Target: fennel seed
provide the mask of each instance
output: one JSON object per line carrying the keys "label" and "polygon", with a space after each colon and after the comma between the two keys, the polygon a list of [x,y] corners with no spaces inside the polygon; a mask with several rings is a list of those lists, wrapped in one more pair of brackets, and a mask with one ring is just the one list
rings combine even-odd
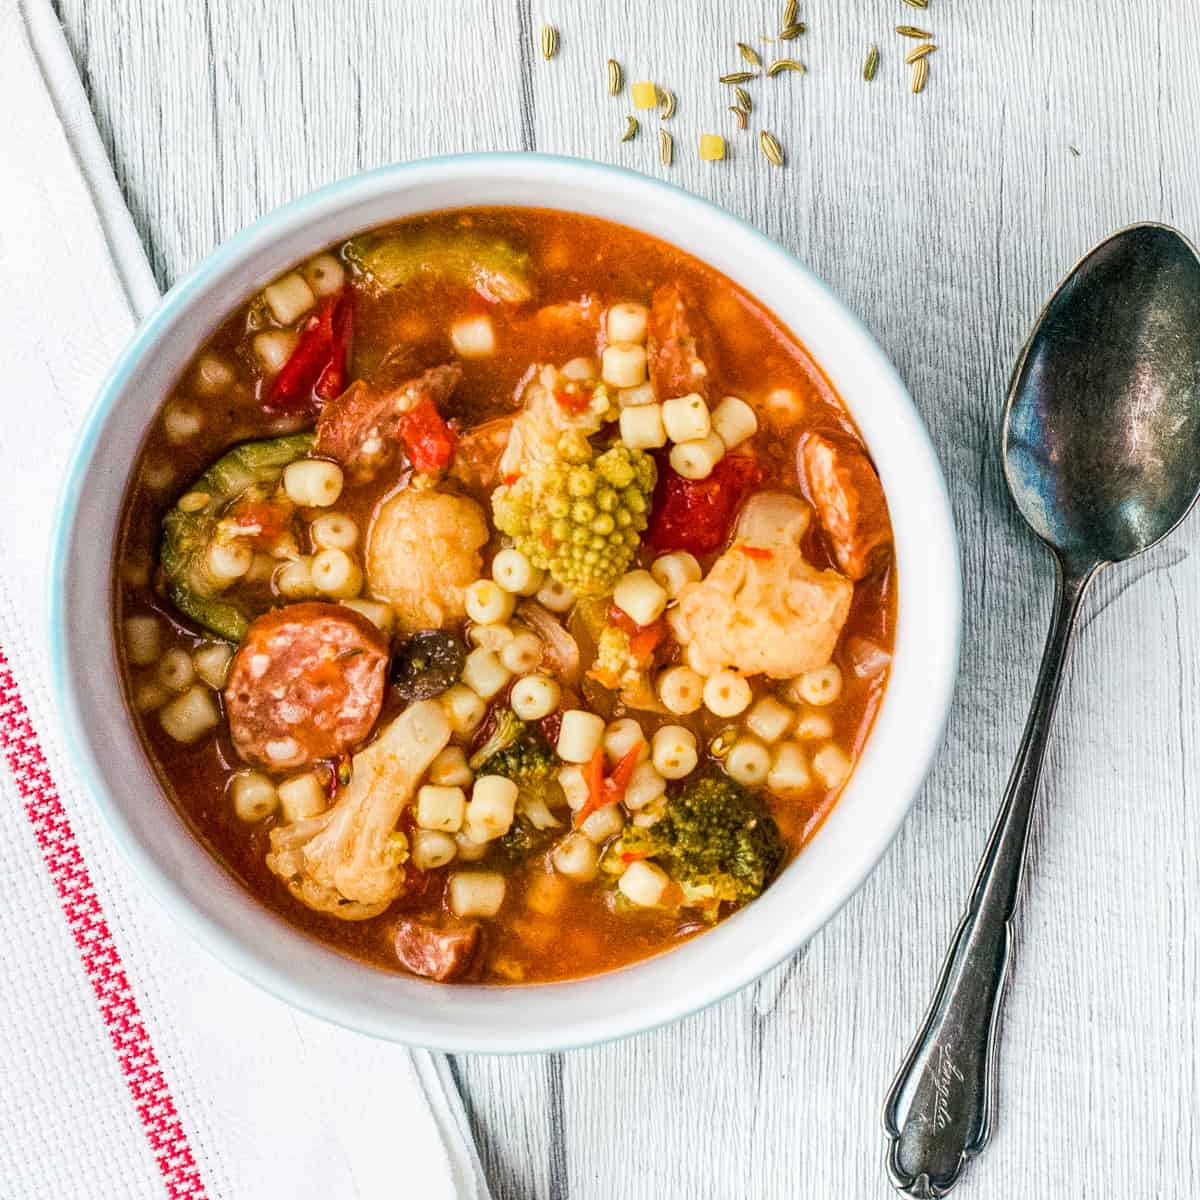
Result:
{"label": "fennel seed", "polygon": [[793,59],[786,58],[774,61],[767,69],[767,75],[772,78],[784,71],[793,71],[799,73],[805,73],[806,69],[803,64]]}
{"label": "fennel seed", "polygon": [[779,167],[784,166],[784,157],[781,145],[776,137],[764,129],[759,136],[760,147],[763,153],[772,164]]}

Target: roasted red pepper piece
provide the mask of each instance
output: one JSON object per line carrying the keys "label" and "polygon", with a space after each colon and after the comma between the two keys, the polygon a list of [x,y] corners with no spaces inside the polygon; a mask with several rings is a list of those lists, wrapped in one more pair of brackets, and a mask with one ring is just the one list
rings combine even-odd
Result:
{"label": "roasted red pepper piece", "polygon": [[272,383],[264,406],[272,412],[302,412],[318,405],[317,399],[330,399],[344,390],[352,326],[352,300],[350,290],[345,288],[340,294],[326,299],[304,325],[292,354]]}
{"label": "roasted red pepper piece", "polygon": [[447,467],[452,459],[457,439],[454,432],[428,397],[423,397],[409,412],[403,415],[399,424],[399,433],[405,445],[409,459],[415,469],[424,472],[438,471]]}
{"label": "roasted red pepper piece", "polygon": [[353,335],[353,291],[347,287],[338,297],[332,313],[332,349],[328,363],[320,375],[315,386],[315,393],[322,400],[334,399],[344,391],[347,385],[349,361]]}
{"label": "roasted red pepper piece", "polygon": [[728,538],[734,518],[747,491],[762,478],[762,472],[756,460],[749,455],[732,455],[722,459],[705,480],[688,480],[676,473],[665,459],[660,459],[658,480],[647,539],[656,551],[685,550],[695,554],[707,554],[719,549]]}
{"label": "roasted red pepper piece", "polygon": [[643,743],[639,740],[618,762],[606,779],[603,772],[604,750],[598,746],[585,770],[585,778],[588,788],[588,799],[575,818],[576,827],[581,826],[587,818],[600,809],[621,801],[626,793],[630,780],[639,760]]}

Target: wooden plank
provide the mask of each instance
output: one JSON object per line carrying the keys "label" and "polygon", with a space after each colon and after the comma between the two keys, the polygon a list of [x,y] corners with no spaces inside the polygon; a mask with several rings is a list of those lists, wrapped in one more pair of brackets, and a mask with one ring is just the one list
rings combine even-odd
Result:
{"label": "wooden plank", "polygon": [[[420,4],[139,5],[136,0],[61,0],[60,10],[131,206],[165,284],[245,221],[294,194],[362,166],[448,149],[521,148],[598,157],[671,179],[730,208],[797,252],[860,313],[898,364],[929,424],[951,486],[962,541],[967,610],[962,682],[943,753],[909,820],[877,873],[805,954],[723,1005],[638,1039],[563,1056],[458,1062],[496,1194],[506,1197],[886,1197],[877,1112],[892,1071],[919,1019],[1006,778],[1030,694],[1050,599],[1049,563],[1005,498],[994,437],[1008,372],[1041,302],[1072,262],[1105,232],[1137,218],[1164,219],[1200,235],[1195,133],[1200,126],[1200,29],[1187,0],[1132,0],[1119,6],[1019,0],[1004,7],[936,5],[927,13],[857,5],[802,5],[810,32],[786,46],[810,71],[754,82],[752,127],[774,130],[789,157],[783,172],[766,164],[749,133],[737,137],[717,75],[739,66],[734,40],[755,41],[779,15],[747,0],[696,3]],[[1194,521],[1167,546],[1100,579],[1066,689],[1030,862],[1005,1033],[997,1138],[962,1194],[1007,1197],[1015,1180],[1037,1179],[1040,1194],[1089,1198],[1110,1194],[1114,1145],[1132,1193],[1184,1197],[1200,1171],[1193,1104],[1200,1093],[1194,1001],[1200,979],[1200,936],[1190,915],[1200,898],[1200,824],[1196,815],[1199,532]],[[640,138],[619,143],[630,99],[605,94],[608,57],[677,91],[674,167],[658,164],[657,116],[643,113]],[[927,92],[911,97],[893,24],[910,19],[938,32]],[[699,164],[695,140],[707,129],[732,139],[726,163]],[[535,50],[543,19],[560,27],[561,53],[547,64]],[[858,71],[870,43],[882,50],[878,80],[867,86]]]}

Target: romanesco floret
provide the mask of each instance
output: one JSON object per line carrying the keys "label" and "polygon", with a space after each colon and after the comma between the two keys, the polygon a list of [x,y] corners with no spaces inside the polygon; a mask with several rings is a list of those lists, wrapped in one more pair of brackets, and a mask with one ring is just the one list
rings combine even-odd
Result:
{"label": "romanesco floret", "polygon": [[688,781],[681,790],[668,799],[664,816],[646,829],[628,825],[620,841],[621,856],[641,855],[655,860],[683,890],[685,904],[705,909],[714,918],[720,902],[744,903],[757,897],[772,879],[782,862],[784,851],[778,827],[752,793],[716,769]]}
{"label": "romanesco floret", "polygon": [[510,485],[502,485],[493,494],[494,522],[530,560],[580,596],[607,594],[632,562],[647,522],[656,476],[655,461],[645,453],[618,444],[586,462],[563,460],[536,465]]}

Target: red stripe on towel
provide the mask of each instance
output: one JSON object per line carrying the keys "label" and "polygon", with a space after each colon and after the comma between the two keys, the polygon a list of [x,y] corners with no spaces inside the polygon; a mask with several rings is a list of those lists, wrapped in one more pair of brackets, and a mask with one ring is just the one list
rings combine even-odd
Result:
{"label": "red stripe on towel", "polygon": [[71,931],[130,1092],[163,1179],[169,1200],[204,1200],[206,1194],[195,1159],[149,1037],[91,879],[25,705],[4,654],[0,648],[0,747],[13,775]]}

